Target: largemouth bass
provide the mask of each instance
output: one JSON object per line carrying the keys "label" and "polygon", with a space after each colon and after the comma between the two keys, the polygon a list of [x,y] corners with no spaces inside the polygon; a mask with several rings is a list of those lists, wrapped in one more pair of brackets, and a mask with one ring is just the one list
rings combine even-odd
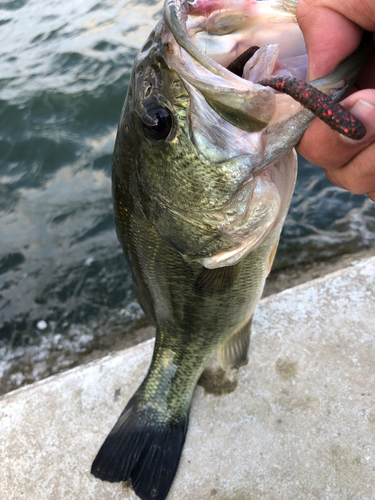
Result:
{"label": "largemouth bass", "polygon": [[[296,3],[291,0],[250,1],[246,0],[166,0],[162,19],[156,26],[135,60],[128,92],[121,116],[113,158],[113,200],[118,237],[132,270],[135,293],[148,318],[156,327],[156,339],[153,356],[147,376],[124,410],[95,458],[91,472],[100,479],[112,482],[131,480],[135,493],[143,500],[165,500],[176,472],[187,429],[190,401],[196,384],[207,362],[218,349],[218,361],[225,371],[246,363],[252,318],[271,267],[295,184],[297,165],[296,153],[293,149],[316,114],[342,132],[354,137],[365,134],[360,124],[335,103],[354,80],[370,51],[366,43],[329,75],[306,85],[307,57],[304,40],[295,18]],[[289,92],[293,97],[273,89]]]}

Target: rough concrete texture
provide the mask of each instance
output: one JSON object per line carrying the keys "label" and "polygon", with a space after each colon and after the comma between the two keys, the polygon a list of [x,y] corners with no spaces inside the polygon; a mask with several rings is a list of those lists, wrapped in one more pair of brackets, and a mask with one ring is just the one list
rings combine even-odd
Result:
{"label": "rough concrete texture", "polygon": [[[288,500],[301,499],[374,500],[375,492],[375,257],[352,267],[270,297],[261,302],[256,312],[249,364],[239,370],[237,390],[221,397],[208,394],[198,385],[193,399],[189,430],[179,469],[167,500]],[[0,498],[10,500],[110,499],[136,500],[129,485],[104,483],[89,475],[90,465],[99,447],[125,405],[144,377],[152,352],[153,340],[6,395],[0,401]]]}

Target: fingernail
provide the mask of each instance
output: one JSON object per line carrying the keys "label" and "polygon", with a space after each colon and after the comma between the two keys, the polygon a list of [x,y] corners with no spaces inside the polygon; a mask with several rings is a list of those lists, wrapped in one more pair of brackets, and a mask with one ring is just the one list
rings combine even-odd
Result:
{"label": "fingernail", "polygon": [[351,108],[348,108],[352,114],[360,120],[366,129],[366,134],[364,138],[360,140],[354,140],[340,134],[341,140],[347,144],[353,145],[354,144],[360,144],[370,142],[375,136],[375,106],[360,98]]}

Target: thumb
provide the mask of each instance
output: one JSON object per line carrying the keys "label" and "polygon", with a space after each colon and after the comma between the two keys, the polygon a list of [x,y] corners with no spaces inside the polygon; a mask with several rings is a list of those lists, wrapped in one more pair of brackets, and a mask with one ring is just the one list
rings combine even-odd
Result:
{"label": "thumb", "polygon": [[343,15],[343,14],[325,6],[324,3],[329,4],[334,6],[336,0],[320,0],[318,6],[318,0],[299,0],[297,7],[297,20],[304,36],[309,58],[308,77],[308,82],[325,75],[332,71],[338,64],[351,54],[356,49],[360,42],[362,34],[362,29]]}

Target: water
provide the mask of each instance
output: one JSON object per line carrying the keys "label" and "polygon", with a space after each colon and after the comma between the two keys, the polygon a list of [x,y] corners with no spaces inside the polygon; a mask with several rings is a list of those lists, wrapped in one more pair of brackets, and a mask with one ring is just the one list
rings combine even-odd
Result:
{"label": "water", "polygon": [[[0,350],[0,393],[71,366],[111,349],[122,333],[129,337],[134,327],[144,324],[145,320],[132,291],[130,273],[117,240],[112,215],[110,165],[117,125],[135,55],[160,16],[163,1],[89,0],[61,2],[57,0],[2,0],[0,4]],[[375,206],[365,196],[354,196],[332,186],[326,179],[322,170],[302,160],[296,189],[276,260],[276,266],[284,267],[357,250],[371,244],[375,238]]]}

